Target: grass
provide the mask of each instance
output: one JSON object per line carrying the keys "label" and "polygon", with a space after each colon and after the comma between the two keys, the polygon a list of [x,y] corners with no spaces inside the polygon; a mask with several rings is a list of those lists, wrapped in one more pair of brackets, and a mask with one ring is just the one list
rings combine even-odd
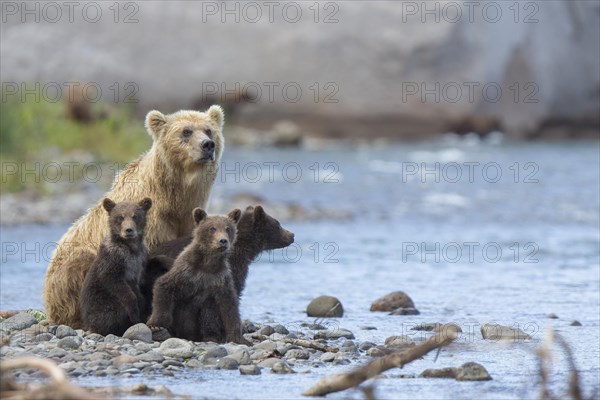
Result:
{"label": "grass", "polygon": [[[32,177],[24,180],[22,171],[34,169],[36,163],[40,164],[52,162],[58,163],[72,161],[73,155],[86,155],[88,161],[111,164],[117,163],[121,166],[130,161],[150,147],[151,141],[143,126],[143,121],[134,115],[133,108],[112,106],[107,104],[93,104],[92,113],[102,116],[89,123],[82,123],[67,117],[66,104],[61,101],[56,102],[42,101],[21,102],[17,100],[2,102],[0,113],[0,161],[2,165],[2,192],[17,192],[30,188],[37,189],[41,183]],[[18,169],[17,173],[8,173],[8,163],[15,163]],[[81,175],[75,166],[75,173]]]}

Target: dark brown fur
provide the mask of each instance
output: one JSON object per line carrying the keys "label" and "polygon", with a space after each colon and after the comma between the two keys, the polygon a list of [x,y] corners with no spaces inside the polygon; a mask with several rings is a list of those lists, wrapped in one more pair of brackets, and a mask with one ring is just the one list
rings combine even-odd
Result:
{"label": "dark brown fur", "polygon": [[143,242],[144,231],[146,224],[146,215],[152,204],[151,200],[147,197],[138,203],[128,202],[121,202],[117,204],[107,198],[103,202],[103,207],[109,214],[109,225],[110,233],[101,243],[96,257],[85,278],[79,301],[84,328],[103,335],[112,334],[121,336],[127,328],[141,321],[141,311],[144,305],[144,299],[139,290],[140,278],[147,259],[148,252]]}
{"label": "dark brown fur", "polygon": [[190,340],[199,341],[203,340],[201,310],[214,307],[217,311],[215,314],[225,327],[223,337],[214,338],[220,342],[227,341],[247,343],[241,335],[241,323],[239,311],[239,301],[228,264],[227,258],[235,238],[236,225],[242,213],[237,209],[224,216],[208,216],[198,207],[193,214],[196,225],[192,241],[176,259],[171,270],[157,280],[154,286],[154,295],[151,316],[147,324],[153,328],[160,327],[167,328],[173,336]]}

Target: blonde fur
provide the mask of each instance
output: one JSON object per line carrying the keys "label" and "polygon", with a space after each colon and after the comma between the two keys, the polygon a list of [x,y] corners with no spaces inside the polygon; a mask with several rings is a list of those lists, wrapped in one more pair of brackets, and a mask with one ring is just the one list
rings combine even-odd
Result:
{"label": "blonde fur", "polygon": [[[194,208],[199,207],[206,209],[212,187],[215,180],[224,146],[222,131],[224,116],[222,108],[215,105],[204,113],[195,111],[180,111],[166,116],[156,110],[148,113],[145,126],[154,140],[151,149],[129,164],[116,178],[111,189],[101,198],[108,197],[116,202],[127,201],[139,201],[146,197],[152,198],[153,206],[149,211],[145,237],[145,244],[151,252],[158,244],[184,236],[191,235],[194,225],[191,215]],[[108,233],[108,216],[100,201],[73,224],[60,240],[47,271],[43,296],[48,317],[54,324],[65,324],[77,328],[81,326],[78,304],[79,293],[88,269],[97,253],[100,242]],[[208,137],[206,133],[209,128],[212,133],[210,138],[215,141],[215,156],[213,161],[198,162],[197,157],[200,142]],[[193,130],[193,135],[187,140],[182,140],[181,131],[186,128]]]}

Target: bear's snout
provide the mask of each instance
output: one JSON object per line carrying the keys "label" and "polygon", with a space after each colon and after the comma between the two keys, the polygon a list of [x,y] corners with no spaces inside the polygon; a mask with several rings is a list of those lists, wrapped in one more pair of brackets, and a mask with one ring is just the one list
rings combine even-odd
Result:
{"label": "bear's snout", "polygon": [[214,153],[216,145],[214,141],[209,139],[206,139],[201,142],[201,148],[203,155],[202,159],[204,160],[208,159],[210,160],[214,160]]}
{"label": "bear's snout", "polygon": [[219,247],[222,249],[228,249],[229,245],[229,241],[228,239],[223,237],[223,238],[220,239],[218,243],[219,243]]}

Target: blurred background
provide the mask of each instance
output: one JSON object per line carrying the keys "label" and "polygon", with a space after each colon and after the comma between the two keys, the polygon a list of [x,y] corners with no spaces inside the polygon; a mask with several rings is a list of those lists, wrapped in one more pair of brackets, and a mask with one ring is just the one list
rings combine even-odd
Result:
{"label": "blurred background", "polygon": [[[2,269],[0,309],[40,307],[43,277],[53,246],[71,223],[102,197],[117,172],[152,144],[143,127],[144,115],[153,108],[169,114],[183,108],[201,110],[220,103],[226,110],[225,135],[227,146],[209,207],[212,213],[259,203],[296,233],[297,245],[291,253],[276,253],[262,259],[252,269],[242,305],[243,316],[259,321],[272,319],[285,324],[302,319],[305,304],[320,293],[340,297],[346,313],[341,325],[353,329],[359,340],[379,341],[396,332],[398,321],[367,312],[371,300],[392,290],[407,290],[423,315],[411,317],[413,322],[534,324],[533,337],[540,338],[550,312],[561,317],[553,323],[573,344],[586,387],[599,386],[600,236],[600,2],[579,0],[514,1],[396,1],[242,2],[238,1],[40,2],[2,2],[1,57],[2,96],[0,125]],[[494,377],[493,386],[480,386],[467,394],[451,384],[428,386],[420,380],[403,383],[402,393],[409,397],[532,398],[536,376],[534,360],[522,361],[523,355],[478,344],[472,347]],[[262,387],[243,388],[249,395],[279,397],[278,386]],[[441,250],[456,242],[463,255],[457,259]],[[489,243],[500,249],[499,259],[481,251]],[[398,395],[398,379],[381,384]],[[359,325],[374,324],[380,330],[360,331]],[[464,243],[478,243],[473,258]],[[583,326],[576,329],[569,324],[576,318]]]}

